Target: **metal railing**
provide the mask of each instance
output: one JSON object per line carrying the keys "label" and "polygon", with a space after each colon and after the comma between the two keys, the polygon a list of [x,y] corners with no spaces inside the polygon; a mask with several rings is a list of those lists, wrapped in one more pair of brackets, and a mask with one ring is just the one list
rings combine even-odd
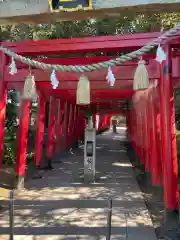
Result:
{"label": "metal railing", "polygon": [[10,190],[9,195],[9,240],[14,240],[14,190]]}
{"label": "metal railing", "polygon": [[111,198],[108,202],[108,207],[107,222],[107,233],[106,240],[110,240],[111,238],[111,228],[112,214],[112,200]]}
{"label": "metal railing", "polygon": [[[14,190],[10,190],[9,193],[9,240],[14,240]],[[108,203],[107,216],[107,231],[106,240],[110,240],[111,238],[111,229],[112,213],[112,199],[109,199]]]}

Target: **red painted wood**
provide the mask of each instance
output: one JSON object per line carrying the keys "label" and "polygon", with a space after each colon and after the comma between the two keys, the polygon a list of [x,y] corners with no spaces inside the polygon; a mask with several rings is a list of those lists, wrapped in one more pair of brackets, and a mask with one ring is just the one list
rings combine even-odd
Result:
{"label": "red painted wood", "polygon": [[136,154],[137,156],[137,120],[136,107],[134,106],[133,108],[134,112],[133,110],[134,116],[133,115],[134,121],[134,134],[133,145],[134,151]]}
{"label": "red painted wood", "polygon": [[158,160],[159,165],[158,163],[159,168],[158,169],[160,173],[161,180],[161,184],[162,184],[163,168],[163,161],[162,152],[162,148],[158,147],[161,146],[161,128],[160,113],[159,108],[158,110],[156,106],[155,110],[156,120],[156,129],[157,145],[157,153],[159,161]]}
{"label": "red painted wood", "polygon": [[156,125],[156,113],[155,106],[156,102],[155,101],[156,99],[154,98],[156,89],[154,87],[151,91],[150,96],[150,111],[152,123],[152,137],[151,141],[152,147],[152,153],[151,157],[152,165],[151,171],[152,169],[152,185],[156,186],[160,186],[161,184],[161,167],[158,165],[161,165],[161,161],[157,158],[159,158],[158,153],[159,144],[158,143],[157,135],[156,130],[157,132]]}
{"label": "red painted wood", "polygon": [[4,128],[5,124],[6,108],[7,89],[5,83],[4,67],[6,60],[6,58],[4,54],[0,50],[0,168],[2,168],[3,161],[3,157],[4,139]]}
{"label": "red painted wood", "polygon": [[69,141],[68,136],[68,131],[69,119],[70,105],[67,101],[65,104],[64,119],[64,149],[66,150],[68,147],[68,139]]}
{"label": "red painted wood", "polygon": [[68,139],[69,139],[68,143],[68,147],[71,148],[73,140],[72,135],[73,126],[74,122],[74,105],[71,104],[70,107],[70,113],[69,120],[68,135]]}
{"label": "red painted wood", "polygon": [[141,113],[142,123],[142,138],[144,141],[142,147],[142,151],[143,149],[142,154],[143,158],[142,156],[142,161],[145,167],[146,164],[146,152],[147,142],[146,138],[147,140],[146,131],[145,132],[146,128],[145,126],[146,126],[145,110],[145,106],[143,105],[145,105],[144,101],[144,97],[141,97],[141,101],[140,99],[141,103],[142,111],[141,110],[142,115]]}
{"label": "red painted wood", "polygon": [[132,130],[131,128],[132,142],[132,147],[134,151],[135,149],[134,145],[136,144],[134,144],[135,140],[135,129],[134,118],[135,112],[134,111],[134,107],[131,112],[131,122],[132,126],[131,124]]}
{"label": "red painted wood", "polygon": [[143,123],[144,125],[143,119],[144,121],[142,110],[142,101],[140,100],[138,104],[139,106],[139,122],[140,138],[140,160],[143,165],[144,163],[144,127]]}
{"label": "red painted wood", "polygon": [[147,97],[147,93],[145,93],[144,102],[144,132],[145,148],[145,169],[148,173],[150,170],[150,166],[149,151],[149,143],[150,145],[149,133],[148,122],[149,122],[148,118]]}
{"label": "red painted wood", "polygon": [[45,117],[46,101],[45,96],[40,93],[39,92],[38,107],[38,112],[36,126],[36,130],[35,147],[35,154],[34,158],[36,166],[40,167],[40,163],[42,156],[42,151],[44,135],[44,131]]}
{"label": "red painted wood", "polygon": [[74,105],[74,112],[73,121],[71,134],[72,138],[72,146],[76,141],[76,122],[77,124],[76,120],[77,122],[78,110],[77,105]]}
{"label": "red painted wood", "polygon": [[46,155],[49,160],[52,158],[54,149],[54,139],[55,129],[56,113],[56,102],[55,98],[51,96],[50,99],[50,104],[49,117],[48,134],[48,139],[46,149]]}
{"label": "red painted wood", "polygon": [[143,126],[142,119],[142,115],[141,102],[138,102],[138,106],[139,118],[139,132],[140,144],[139,142],[140,146],[140,162],[143,163],[143,141],[144,143],[143,136],[143,128],[142,130]]}
{"label": "red painted wood", "polygon": [[61,150],[61,146],[62,132],[62,117],[63,111],[62,111],[64,106],[64,102],[59,99],[57,101],[58,107],[58,111],[56,125],[56,136],[55,151],[56,153],[60,151]]}
{"label": "red painted wood", "polygon": [[21,177],[25,177],[26,161],[27,144],[28,138],[28,129],[29,125],[30,107],[30,101],[28,100],[22,100],[20,106],[19,124],[17,136],[17,148],[16,167],[16,175]]}
{"label": "red painted wood", "polygon": [[43,40],[35,41],[29,40],[21,42],[16,43],[12,42],[4,42],[2,46],[8,47],[12,51],[17,53],[21,55],[33,56],[42,55],[58,54],[73,53],[104,52],[104,51],[108,52],[119,51],[131,51],[139,48],[145,45],[156,38],[163,33],[157,32],[153,33],[141,33],[124,35],[108,36],[95,37],[79,38],[64,39],[50,40]]}
{"label": "red painted wood", "polygon": [[74,137],[76,143],[79,139],[79,123],[80,113],[80,109],[77,105],[76,108],[77,108],[76,113],[76,118],[74,128]]}
{"label": "red painted wood", "polygon": [[140,160],[141,158],[141,139],[140,124],[140,119],[141,121],[140,117],[139,104],[138,102],[136,105],[137,124],[136,126],[137,130],[137,155]]}
{"label": "red painted wood", "polygon": [[[161,131],[161,140],[163,164],[164,196],[164,203],[166,208],[172,210],[178,210],[178,176],[177,159],[177,155],[175,155],[175,149],[174,145],[175,141],[174,130],[174,122],[173,109],[174,105],[173,100],[172,84],[171,77],[171,55],[170,57],[171,51],[170,46],[166,45],[164,49],[167,57],[163,64],[162,63],[160,67],[161,71],[160,92],[160,109]],[[168,72],[164,72],[165,66]]]}
{"label": "red painted wood", "polygon": [[94,129],[96,126],[96,115],[95,112],[92,116],[93,126]]}
{"label": "red painted wood", "polygon": [[154,182],[154,171],[155,161],[154,146],[155,148],[154,144],[156,144],[153,133],[154,129],[153,122],[153,110],[152,93],[152,89],[147,89],[149,90],[148,93],[148,103],[147,101],[148,109],[148,120],[147,124],[148,128],[149,150],[149,165],[150,171],[152,175],[152,182]]}

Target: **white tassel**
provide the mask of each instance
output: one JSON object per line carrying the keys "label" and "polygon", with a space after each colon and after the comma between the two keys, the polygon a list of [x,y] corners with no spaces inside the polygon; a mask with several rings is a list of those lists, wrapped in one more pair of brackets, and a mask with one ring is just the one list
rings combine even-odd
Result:
{"label": "white tassel", "polygon": [[59,83],[59,81],[57,79],[55,70],[53,70],[51,74],[51,80],[52,88],[55,89],[58,87]]}
{"label": "white tassel", "polygon": [[161,64],[162,64],[163,61],[166,60],[166,55],[164,51],[160,45],[159,45],[156,52],[156,56],[155,60]]}
{"label": "white tassel", "polygon": [[25,80],[23,92],[23,98],[25,99],[36,100],[37,98],[37,94],[35,81],[34,76],[33,77],[30,73]]}
{"label": "white tassel", "polygon": [[145,65],[145,61],[141,60],[138,62],[138,66],[134,75],[133,88],[133,90],[137,91],[140,90],[144,90],[148,88],[149,84],[149,79],[147,70]]}
{"label": "white tassel", "polygon": [[108,68],[108,72],[106,78],[106,79],[112,88],[113,85],[114,87],[115,81],[115,77],[112,71],[111,67]]}
{"label": "white tassel", "polygon": [[10,69],[10,70],[9,74],[12,75],[16,74],[17,72],[16,64],[13,57],[11,59],[11,63],[9,67]]}
{"label": "white tassel", "polygon": [[80,77],[77,87],[76,98],[76,103],[80,105],[86,105],[90,104],[90,85],[89,81],[87,77],[83,75],[83,76]]}

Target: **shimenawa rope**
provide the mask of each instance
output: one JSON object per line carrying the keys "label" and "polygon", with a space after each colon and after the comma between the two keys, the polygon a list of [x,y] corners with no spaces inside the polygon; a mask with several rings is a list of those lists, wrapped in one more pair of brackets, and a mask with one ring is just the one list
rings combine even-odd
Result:
{"label": "shimenawa rope", "polygon": [[61,65],[47,64],[33,60],[30,59],[17,54],[12,52],[6,48],[2,46],[0,46],[0,50],[4,52],[4,53],[18,61],[19,61],[32,67],[38,68],[44,70],[51,70],[66,72],[77,72],[75,73],[81,72],[79,73],[86,72],[90,72],[104,68],[112,67],[118,65],[125,63],[127,61],[131,60],[140,56],[143,54],[148,52],[155,47],[160,44],[163,40],[167,40],[172,37],[177,35],[177,33],[180,29],[180,23],[173,28],[163,34],[148,44],[137,50],[108,61],[100,62],[98,63],[81,66],[77,65]]}

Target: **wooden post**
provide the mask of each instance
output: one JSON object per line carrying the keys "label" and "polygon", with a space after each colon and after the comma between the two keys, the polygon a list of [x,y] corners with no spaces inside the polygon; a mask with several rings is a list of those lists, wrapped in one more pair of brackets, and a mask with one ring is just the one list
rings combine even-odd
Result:
{"label": "wooden post", "polygon": [[135,104],[134,109],[134,147],[136,155],[138,156],[138,129],[137,131],[138,125],[138,117],[137,108],[137,104]]}
{"label": "wooden post", "polygon": [[155,99],[153,99],[155,89],[153,88],[150,93],[149,96],[149,106],[150,120],[152,125],[151,126],[152,135],[150,136],[152,137],[151,140],[151,159],[152,163],[151,167],[152,175],[152,185],[156,186],[160,186],[161,180],[161,174],[159,170],[160,169],[158,165],[159,165],[158,157],[157,152],[158,145],[156,131],[156,124],[155,107],[155,103],[156,105]]}
{"label": "wooden post", "polygon": [[97,127],[96,126],[96,114],[91,115],[93,116],[93,128]]}
{"label": "wooden post", "polygon": [[46,100],[43,94],[39,93],[38,106],[38,112],[36,126],[36,130],[35,147],[35,163],[37,168],[41,167],[40,166],[40,162],[41,162],[43,146],[44,134],[45,117],[46,101]]}
{"label": "wooden post", "polygon": [[163,47],[166,54],[166,59],[160,66],[161,73],[160,86],[160,110],[161,132],[161,144],[162,150],[163,170],[164,192],[164,199],[165,211],[167,227],[169,227],[172,221],[168,221],[173,219],[175,220],[174,216],[178,217],[177,216],[178,208],[178,200],[179,196],[178,189],[178,167],[177,163],[176,142],[175,132],[174,109],[174,102],[172,80],[172,68],[171,49],[170,45],[166,45]]}
{"label": "wooden post", "polygon": [[46,154],[48,162],[48,169],[52,169],[52,165],[51,160],[53,155],[54,147],[54,140],[55,128],[56,112],[56,100],[51,95],[50,100],[50,104],[49,117],[48,134],[47,149]]}
{"label": "wooden post", "polygon": [[26,165],[26,154],[27,150],[28,132],[29,123],[30,109],[30,100],[26,100],[22,99],[20,106],[19,126],[18,128],[17,139],[17,157],[16,168],[17,184],[17,188],[20,189],[24,187],[24,181]]}
{"label": "wooden post", "polygon": [[74,122],[74,105],[71,104],[70,107],[69,123],[68,132],[68,139],[69,137],[68,144],[68,148],[71,148],[72,146],[72,130]]}
{"label": "wooden post", "polygon": [[143,163],[143,146],[144,142],[143,138],[142,119],[143,121],[142,117],[142,113],[141,102],[139,99],[138,104],[138,109],[139,119],[138,123],[139,127],[138,125],[139,137],[139,158],[142,165]]}
{"label": "wooden post", "polygon": [[149,92],[148,90],[147,97],[147,123],[148,139],[148,163],[149,171],[152,175],[152,168],[154,164],[153,149],[153,138],[152,140],[153,135],[152,130],[153,132],[152,126],[153,118],[152,114],[151,97],[151,88]]}
{"label": "wooden post", "polygon": [[144,138],[145,142],[144,140],[145,146],[144,145],[145,149],[145,169],[148,173],[150,169],[149,160],[149,141],[148,137],[149,139],[148,125],[147,127],[148,121],[148,113],[147,104],[147,100],[146,95],[144,99],[143,98],[144,102],[144,125],[143,123],[144,127]]}
{"label": "wooden post", "polygon": [[137,120],[136,124],[137,134],[137,153],[138,159],[141,159],[141,137],[140,133],[141,135],[140,128],[140,115],[139,106],[139,102],[137,102],[136,105],[136,109],[137,109],[136,113],[137,117],[136,115]]}
{"label": "wooden post", "polygon": [[73,113],[74,111],[73,122],[71,133],[72,141],[72,147],[74,147],[74,143],[76,142],[76,126],[78,113],[78,109],[76,105],[74,105],[74,109]]}
{"label": "wooden post", "polygon": [[144,111],[145,113],[144,104],[144,98],[141,98],[141,108],[142,108],[141,112],[142,128],[142,138],[144,141],[142,143],[142,162],[144,165],[145,168],[146,156],[146,142],[145,127],[145,116]]}
{"label": "wooden post", "polygon": [[63,104],[61,100],[59,98],[58,101],[58,112],[56,124],[56,136],[55,151],[56,153],[60,151],[60,147],[62,134],[62,106]]}
{"label": "wooden post", "polygon": [[3,161],[3,157],[4,141],[4,135],[5,125],[6,109],[6,105],[7,91],[4,76],[4,72],[6,61],[6,57],[4,53],[0,51],[0,168],[2,168]]}
{"label": "wooden post", "polygon": [[161,148],[159,147],[161,144],[161,132],[160,119],[160,115],[159,104],[158,104],[160,101],[160,97],[159,86],[157,86],[154,90],[155,100],[155,104],[152,106],[154,106],[155,124],[156,140],[157,144],[156,146],[157,156],[158,164],[157,162],[159,176],[160,180],[160,184],[162,185],[162,180],[163,172],[162,161]]}
{"label": "wooden post", "polygon": [[134,109],[133,107],[131,114],[131,125],[132,123],[131,128],[131,137],[132,147],[134,151],[134,141],[135,135],[134,137],[135,133],[134,135],[135,132],[134,125],[135,127],[134,122],[134,116],[135,112],[134,114]]}
{"label": "wooden post", "polygon": [[64,149],[67,150],[68,146],[68,132],[69,118],[70,105],[67,101],[65,104],[64,117]]}

